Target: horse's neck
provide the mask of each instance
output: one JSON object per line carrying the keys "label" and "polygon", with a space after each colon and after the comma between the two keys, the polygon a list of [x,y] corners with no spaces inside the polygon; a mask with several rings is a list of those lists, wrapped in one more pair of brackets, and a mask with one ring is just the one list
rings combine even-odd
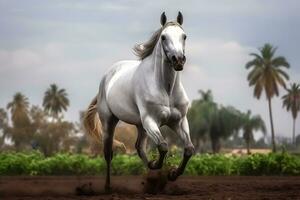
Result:
{"label": "horse's neck", "polygon": [[170,95],[174,89],[175,85],[177,85],[176,83],[180,81],[180,77],[178,72],[176,72],[170,64],[164,60],[164,56],[162,54],[160,43],[159,41],[152,54],[151,54],[154,65],[154,78],[158,86],[161,87]]}

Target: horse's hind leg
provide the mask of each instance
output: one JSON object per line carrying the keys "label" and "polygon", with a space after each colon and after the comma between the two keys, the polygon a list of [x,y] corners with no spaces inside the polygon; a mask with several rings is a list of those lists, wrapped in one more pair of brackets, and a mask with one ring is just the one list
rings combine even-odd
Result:
{"label": "horse's hind leg", "polygon": [[103,146],[104,151],[104,155],[106,162],[107,167],[106,174],[105,190],[106,192],[110,192],[110,170],[111,162],[113,155],[112,147],[113,141],[114,131],[115,127],[119,120],[114,116],[115,115],[110,114],[101,120],[103,128],[103,142],[104,148]]}
{"label": "horse's hind leg", "polygon": [[138,155],[142,160],[145,165],[147,166],[148,165],[148,161],[147,157],[145,153],[145,143],[147,138],[145,137],[147,137],[144,129],[142,126],[137,126],[138,133],[136,142],[135,147],[137,151]]}

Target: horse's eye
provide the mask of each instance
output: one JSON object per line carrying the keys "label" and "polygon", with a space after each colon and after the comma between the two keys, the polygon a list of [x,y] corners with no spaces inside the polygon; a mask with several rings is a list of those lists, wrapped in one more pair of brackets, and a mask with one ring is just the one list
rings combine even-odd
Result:
{"label": "horse's eye", "polygon": [[166,36],[164,35],[162,35],[161,38],[161,40],[164,40],[162,41],[166,40]]}
{"label": "horse's eye", "polygon": [[183,35],[183,39],[186,40],[187,36],[185,35]]}

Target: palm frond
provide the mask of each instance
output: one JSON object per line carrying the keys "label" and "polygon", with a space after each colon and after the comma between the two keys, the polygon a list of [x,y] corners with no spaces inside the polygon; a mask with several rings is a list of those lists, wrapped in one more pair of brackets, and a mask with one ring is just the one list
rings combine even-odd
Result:
{"label": "palm frond", "polygon": [[271,61],[271,64],[275,67],[279,68],[280,67],[284,67],[289,68],[290,66],[290,65],[286,60],[286,58],[282,56],[279,56],[275,58]]}

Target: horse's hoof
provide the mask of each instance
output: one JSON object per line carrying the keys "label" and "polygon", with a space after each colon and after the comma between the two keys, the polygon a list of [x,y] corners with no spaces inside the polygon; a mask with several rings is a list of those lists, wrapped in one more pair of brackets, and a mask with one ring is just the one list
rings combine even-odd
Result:
{"label": "horse's hoof", "polygon": [[160,169],[162,167],[158,166],[157,161],[153,160],[151,161],[149,161],[148,164],[148,168],[152,170]]}
{"label": "horse's hoof", "polygon": [[168,180],[171,181],[175,181],[177,178],[178,177],[177,170],[176,168],[172,168],[172,170],[171,168],[168,174]]}

